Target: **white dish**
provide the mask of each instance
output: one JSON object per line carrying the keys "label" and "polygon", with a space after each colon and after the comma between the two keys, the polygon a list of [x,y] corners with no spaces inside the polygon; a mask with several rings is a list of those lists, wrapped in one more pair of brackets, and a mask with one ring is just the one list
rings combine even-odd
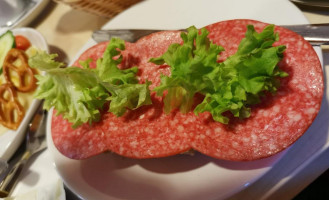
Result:
{"label": "white dish", "polygon": [[[0,157],[4,160],[8,160],[15,152],[21,143],[24,138],[24,134],[28,124],[34,112],[38,106],[40,102],[39,100],[33,100],[30,107],[29,108],[26,112],[24,118],[19,127],[16,131],[10,130],[5,133],[0,135]],[[39,32],[34,29],[30,28],[18,28],[12,30],[15,36],[16,35],[22,35],[28,38],[33,46],[43,50],[48,51],[48,46],[46,41],[43,36]]]}
{"label": "white dish", "polygon": [[[144,160],[137,160],[125,158],[108,153],[103,154],[81,161],[69,159],[60,154],[54,146],[51,137],[51,116],[50,114],[47,133],[49,150],[52,155],[57,169],[67,186],[77,194],[86,199],[190,199],[224,199],[238,192],[252,183],[272,168],[275,163],[282,157],[285,151],[268,158],[250,162],[233,162],[214,159],[198,154],[192,157],[184,155],[179,155],[167,158]],[[308,22],[301,12],[293,4],[286,0],[234,0],[230,1],[222,0],[153,0],[142,2],[120,14],[104,26],[104,28],[143,28],[176,29],[184,28],[193,25],[201,27],[218,21],[237,18],[248,18],[276,24],[303,24]],[[76,56],[95,43],[90,39]],[[280,14],[276,13],[280,9]]]}
{"label": "white dish", "polygon": [[[8,20],[7,24],[0,24],[0,32],[4,32],[9,29],[16,27],[21,27],[25,26],[30,23],[34,19],[38,16],[45,7],[48,4],[49,0],[35,0],[31,1],[17,0],[11,1],[13,0],[6,0],[2,2],[1,2],[3,6],[3,9],[12,10],[7,12],[11,15],[10,16],[15,13],[14,9],[22,10],[16,14],[12,16],[12,19],[8,19],[8,16],[1,16],[6,14],[7,13],[3,10],[0,14],[0,18],[1,17]],[[5,23],[3,22],[1,21],[1,23]]]}

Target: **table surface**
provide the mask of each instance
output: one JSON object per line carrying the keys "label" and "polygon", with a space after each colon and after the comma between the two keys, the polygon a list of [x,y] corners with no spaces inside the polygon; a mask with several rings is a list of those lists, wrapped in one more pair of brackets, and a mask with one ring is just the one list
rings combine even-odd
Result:
{"label": "table surface", "polygon": [[[73,9],[69,6],[62,4],[58,4],[51,1],[40,15],[29,26],[34,28],[41,32],[46,39],[50,48],[50,52],[59,54],[59,58],[67,62],[71,61],[85,43],[76,41],[87,41],[91,36],[92,31],[101,28],[109,19]],[[324,158],[329,156],[329,150],[325,147],[315,152],[309,152],[310,154],[314,153],[315,155],[304,161],[298,166],[286,166],[287,158],[283,158],[277,165],[257,181],[239,193],[229,199],[290,199],[296,195],[326,170],[329,168],[329,159]],[[52,173],[56,173],[55,168],[50,162],[48,166],[37,166],[38,159],[49,159],[49,152],[45,151],[33,160],[26,176],[22,178],[25,183],[32,186],[37,186],[39,182],[45,181],[46,177],[39,177],[35,178],[35,171]],[[318,10],[300,7],[310,23],[329,23],[329,10]],[[329,46],[323,46],[324,68],[329,66]],[[17,187],[13,194],[22,192],[20,187]],[[287,152],[293,155],[298,149]]]}

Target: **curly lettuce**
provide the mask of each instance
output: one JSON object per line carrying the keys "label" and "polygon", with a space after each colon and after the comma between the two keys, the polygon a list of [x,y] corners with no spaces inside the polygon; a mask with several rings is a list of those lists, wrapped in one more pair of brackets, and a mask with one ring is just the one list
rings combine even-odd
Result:
{"label": "curly lettuce", "polygon": [[172,44],[162,56],[155,58],[151,58],[150,62],[160,65],[165,63],[170,66],[171,76],[162,75],[160,85],[154,89],[158,96],[164,96],[164,91],[168,91],[164,98],[164,109],[166,113],[178,108],[183,113],[189,112],[192,108],[194,94],[199,93],[204,94],[204,100],[194,108],[194,113],[197,114],[207,111],[211,113],[214,120],[226,124],[229,122],[229,118],[224,115],[225,112],[231,112],[235,117],[244,118],[249,117],[251,112],[250,105],[255,104],[260,102],[260,97],[266,92],[275,93],[280,85],[279,78],[289,75],[285,72],[281,71],[278,67],[278,62],[282,59],[285,46],[273,46],[273,43],[278,40],[278,34],[274,32],[274,25],[268,25],[261,33],[257,33],[252,25],[248,25],[245,37],[241,42],[236,53],[223,62],[218,63],[218,55],[224,48],[211,42],[207,37],[209,32],[204,28],[199,31],[193,26],[187,29],[187,33],[182,32],[181,37],[184,44]]}
{"label": "curly lettuce", "polygon": [[74,67],[65,67],[63,63],[55,61],[56,54],[39,53],[29,59],[30,66],[45,72],[45,75],[37,75],[39,86],[34,97],[44,100],[44,106],[47,110],[54,106],[58,114],[62,114],[75,127],[87,122],[91,123],[100,120],[100,112],[106,103],[110,104],[108,111],[120,117],[129,109],[136,109],[142,106],[152,104],[150,92],[155,92],[159,96],[164,96],[164,113],[170,113],[173,109],[178,109],[185,114],[193,109],[194,97],[197,93],[204,95],[203,101],[194,107],[193,112],[197,115],[204,112],[210,112],[214,120],[226,124],[230,122],[225,113],[229,111],[234,117],[245,118],[250,117],[251,105],[260,103],[262,96],[266,93],[275,94],[280,86],[280,78],[288,76],[286,72],[279,69],[278,64],[283,57],[285,46],[272,46],[279,38],[278,34],[274,32],[274,25],[268,25],[258,34],[252,25],[248,25],[245,37],[241,42],[236,53],[228,58],[223,62],[218,62],[220,53],[225,49],[221,46],[213,43],[208,37],[209,32],[205,28],[198,30],[193,26],[187,29],[187,33],[183,32],[181,36],[183,43],[170,45],[168,49],[162,56],[149,60],[158,65],[168,64],[171,71],[170,76],[161,75],[161,83],[152,91],[148,90],[151,82],[147,81],[143,84],[139,83],[137,76],[138,68],[119,69],[118,65],[123,61],[121,51],[125,49],[124,41],[117,38],[112,39],[106,49],[102,58],[97,60],[97,67],[93,69],[89,67],[90,60],[81,61],[82,68]]}
{"label": "curly lettuce", "polygon": [[53,60],[58,56],[55,54],[39,53],[29,59],[29,65],[34,68],[44,71],[46,75],[37,75],[38,83],[39,86],[35,94],[35,98],[44,99],[44,108],[49,110],[53,106],[57,111],[57,115],[62,114],[64,118],[73,123],[72,127],[77,127],[86,122],[92,123],[100,120],[100,112],[103,108],[105,103],[109,101],[109,111],[117,116],[121,116],[125,113],[127,109],[136,109],[144,105],[151,104],[150,92],[148,87],[151,83],[148,81],[143,84],[139,84],[136,76],[138,69],[134,67],[128,69],[122,70],[118,68],[118,64],[120,64],[122,59],[121,52],[125,47],[123,41],[114,37],[110,42],[105,51],[102,58],[97,60],[97,67],[93,69],[89,67],[90,60],[82,61],[83,68],[73,67],[69,67],[63,68],[64,64]]}

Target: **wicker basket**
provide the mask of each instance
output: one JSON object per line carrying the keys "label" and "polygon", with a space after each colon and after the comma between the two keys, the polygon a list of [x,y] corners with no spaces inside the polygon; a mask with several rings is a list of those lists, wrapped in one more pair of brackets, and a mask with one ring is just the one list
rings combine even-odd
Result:
{"label": "wicker basket", "polygon": [[111,18],[123,11],[129,7],[143,0],[53,0],[57,2],[66,4],[72,7],[72,8],[81,10],[100,16]]}

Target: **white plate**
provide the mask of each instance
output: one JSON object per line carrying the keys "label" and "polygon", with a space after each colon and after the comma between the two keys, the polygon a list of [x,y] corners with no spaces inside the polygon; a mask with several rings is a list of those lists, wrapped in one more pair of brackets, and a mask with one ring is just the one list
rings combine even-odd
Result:
{"label": "white plate", "polygon": [[[0,135],[0,158],[6,160],[8,160],[15,152],[21,143],[24,138],[24,134],[28,124],[35,110],[38,106],[40,102],[39,100],[33,100],[30,107],[29,108],[26,112],[25,116],[18,129],[15,131],[10,130],[5,133]],[[28,38],[33,46],[43,50],[48,51],[48,46],[43,36],[39,32],[34,29],[30,28],[17,28],[12,30],[15,36],[16,35],[22,35]]]}
{"label": "white plate", "polygon": [[[167,199],[191,200],[196,199],[224,199],[238,192],[259,178],[270,169],[283,155],[285,151],[269,158],[250,162],[233,162],[214,159],[198,154],[192,157],[184,155],[179,155],[167,158],[143,160],[137,160],[125,158],[108,153],[102,154],[83,161],[72,160],[65,157],[59,153],[52,142],[50,130],[51,126],[47,129],[49,150],[53,156],[54,162],[59,173],[69,188],[85,199]],[[185,28],[191,25],[201,27],[218,21],[237,18],[248,18],[276,24],[298,24],[309,23],[303,15],[293,4],[286,0],[198,0],[153,0],[143,2],[125,11],[106,24],[103,28],[143,28],[176,29]],[[78,54],[95,43],[90,39]],[[50,125],[51,116],[48,123]]]}
{"label": "white plate", "polygon": [[[2,0],[1,5],[4,7],[1,9],[9,9],[7,10],[19,9],[19,10],[23,9],[21,12],[16,14],[12,19],[8,19],[8,16],[2,16],[7,13],[3,10],[0,14],[0,18],[3,17],[2,18],[10,20],[10,22],[8,22],[7,26],[4,24],[0,24],[0,28],[1,30],[0,32],[4,32],[8,29],[10,29],[14,27],[21,27],[25,26],[30,23],[34,19],[38,16],[45,7],[48,4],[49,0],[33,0],[29,1],[21,0]],[[23,6],[24,2],[28,3],[26,4],[28,5]],[[8,11],[8,13],[12,13],[15,11]],[[0,21],[3,23],[5,22]]]}

